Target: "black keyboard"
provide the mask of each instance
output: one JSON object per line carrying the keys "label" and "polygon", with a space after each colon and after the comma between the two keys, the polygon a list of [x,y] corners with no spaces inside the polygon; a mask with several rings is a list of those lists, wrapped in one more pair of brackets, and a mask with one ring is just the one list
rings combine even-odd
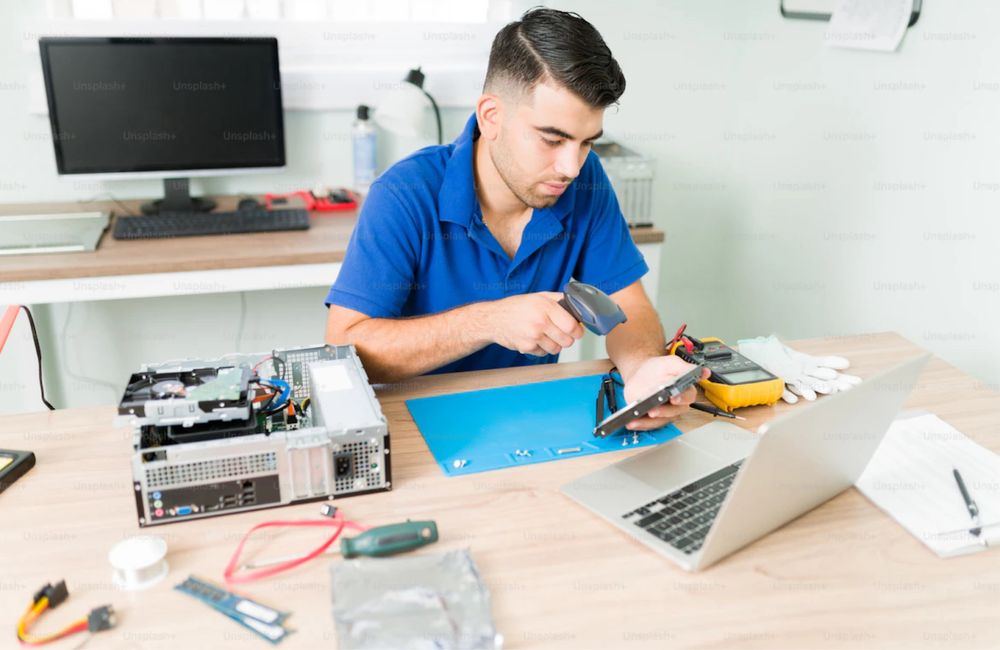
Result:
{"label": "black keyboard", "polygon": [[154,215],[117,217],[114,224],[113,237],[120,240],[128,240],[228,234],[304,230],[310,228],[309,213],[303,209],[279,209],[275,210],[245,210],[230,212],[164,212]]}
{"label": "black keyboard", "polygon": [[724,468],[625,514],[623,518],[686,554],[691,554],[701,548],[742,463],[741,461]]}

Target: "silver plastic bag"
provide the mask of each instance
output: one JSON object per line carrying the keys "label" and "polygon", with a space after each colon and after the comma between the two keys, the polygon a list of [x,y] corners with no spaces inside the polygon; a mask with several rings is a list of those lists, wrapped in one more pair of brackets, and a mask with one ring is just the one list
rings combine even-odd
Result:
{"label": "silver plastic bag", "polygon": [[413,555],[395,558],[354,559],[333,563],[331,570],[331,584],[333,611],[340,650],[359,649],[492,649],[501,647],[502,637],[497,634],[492,618],[489,594],[467,549],[430,555]]}

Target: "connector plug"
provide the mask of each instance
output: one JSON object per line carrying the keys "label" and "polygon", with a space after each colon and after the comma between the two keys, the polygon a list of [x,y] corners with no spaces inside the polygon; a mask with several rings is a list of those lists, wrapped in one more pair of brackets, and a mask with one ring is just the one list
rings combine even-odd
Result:
{"label": "connector plug", "polygon": [[38,590],[33,596],[33,604],[37,604],[45,596],[48,600],[48,608],[53,609],[57,607],[65,601],[68,597],[68,590],[66,586],[65,581],[61,580],[53,586],[50,582]]}
{"label": "connector plug", "polygon": [[105,605],[94,609],[89,612],[87,619],[88,630],[92,633],[107,630],[113,627],[116,622],[116,618],[113,608],[109,605]]}

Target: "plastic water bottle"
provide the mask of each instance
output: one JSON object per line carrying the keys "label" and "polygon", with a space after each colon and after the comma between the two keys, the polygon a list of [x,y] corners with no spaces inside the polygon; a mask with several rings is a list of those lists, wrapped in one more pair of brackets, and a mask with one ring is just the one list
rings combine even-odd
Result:
{"label": "plastic water bottle", "polygon": [[363,194],[367,193],[376,176],[376,130],[369,118],[370,108],[366,105],[358,105],[357,110],[357,118],[352,127],[354,189]]}

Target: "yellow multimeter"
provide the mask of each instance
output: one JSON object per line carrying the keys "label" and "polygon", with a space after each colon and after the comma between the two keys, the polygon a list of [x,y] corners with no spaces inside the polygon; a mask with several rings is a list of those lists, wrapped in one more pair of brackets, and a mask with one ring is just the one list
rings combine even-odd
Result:
{"label": "yellow multimeter", "polygon": [[727,412],[731,412],[736,408],[759,405],[772,405],[780,399],[784,389],[784,381],[725,344],[720,338],[699,339],[683,333],[683,327],[668,348],[668,353],[677,355],[689,363],[701,365],[712,370],[709,378],[698,382],[710,402]]}
{"label": "yellow multimeter", "polygon": [[35,462],[35,455],[31,452],[0,449],[0,493],[26,472],[34,466]]}

